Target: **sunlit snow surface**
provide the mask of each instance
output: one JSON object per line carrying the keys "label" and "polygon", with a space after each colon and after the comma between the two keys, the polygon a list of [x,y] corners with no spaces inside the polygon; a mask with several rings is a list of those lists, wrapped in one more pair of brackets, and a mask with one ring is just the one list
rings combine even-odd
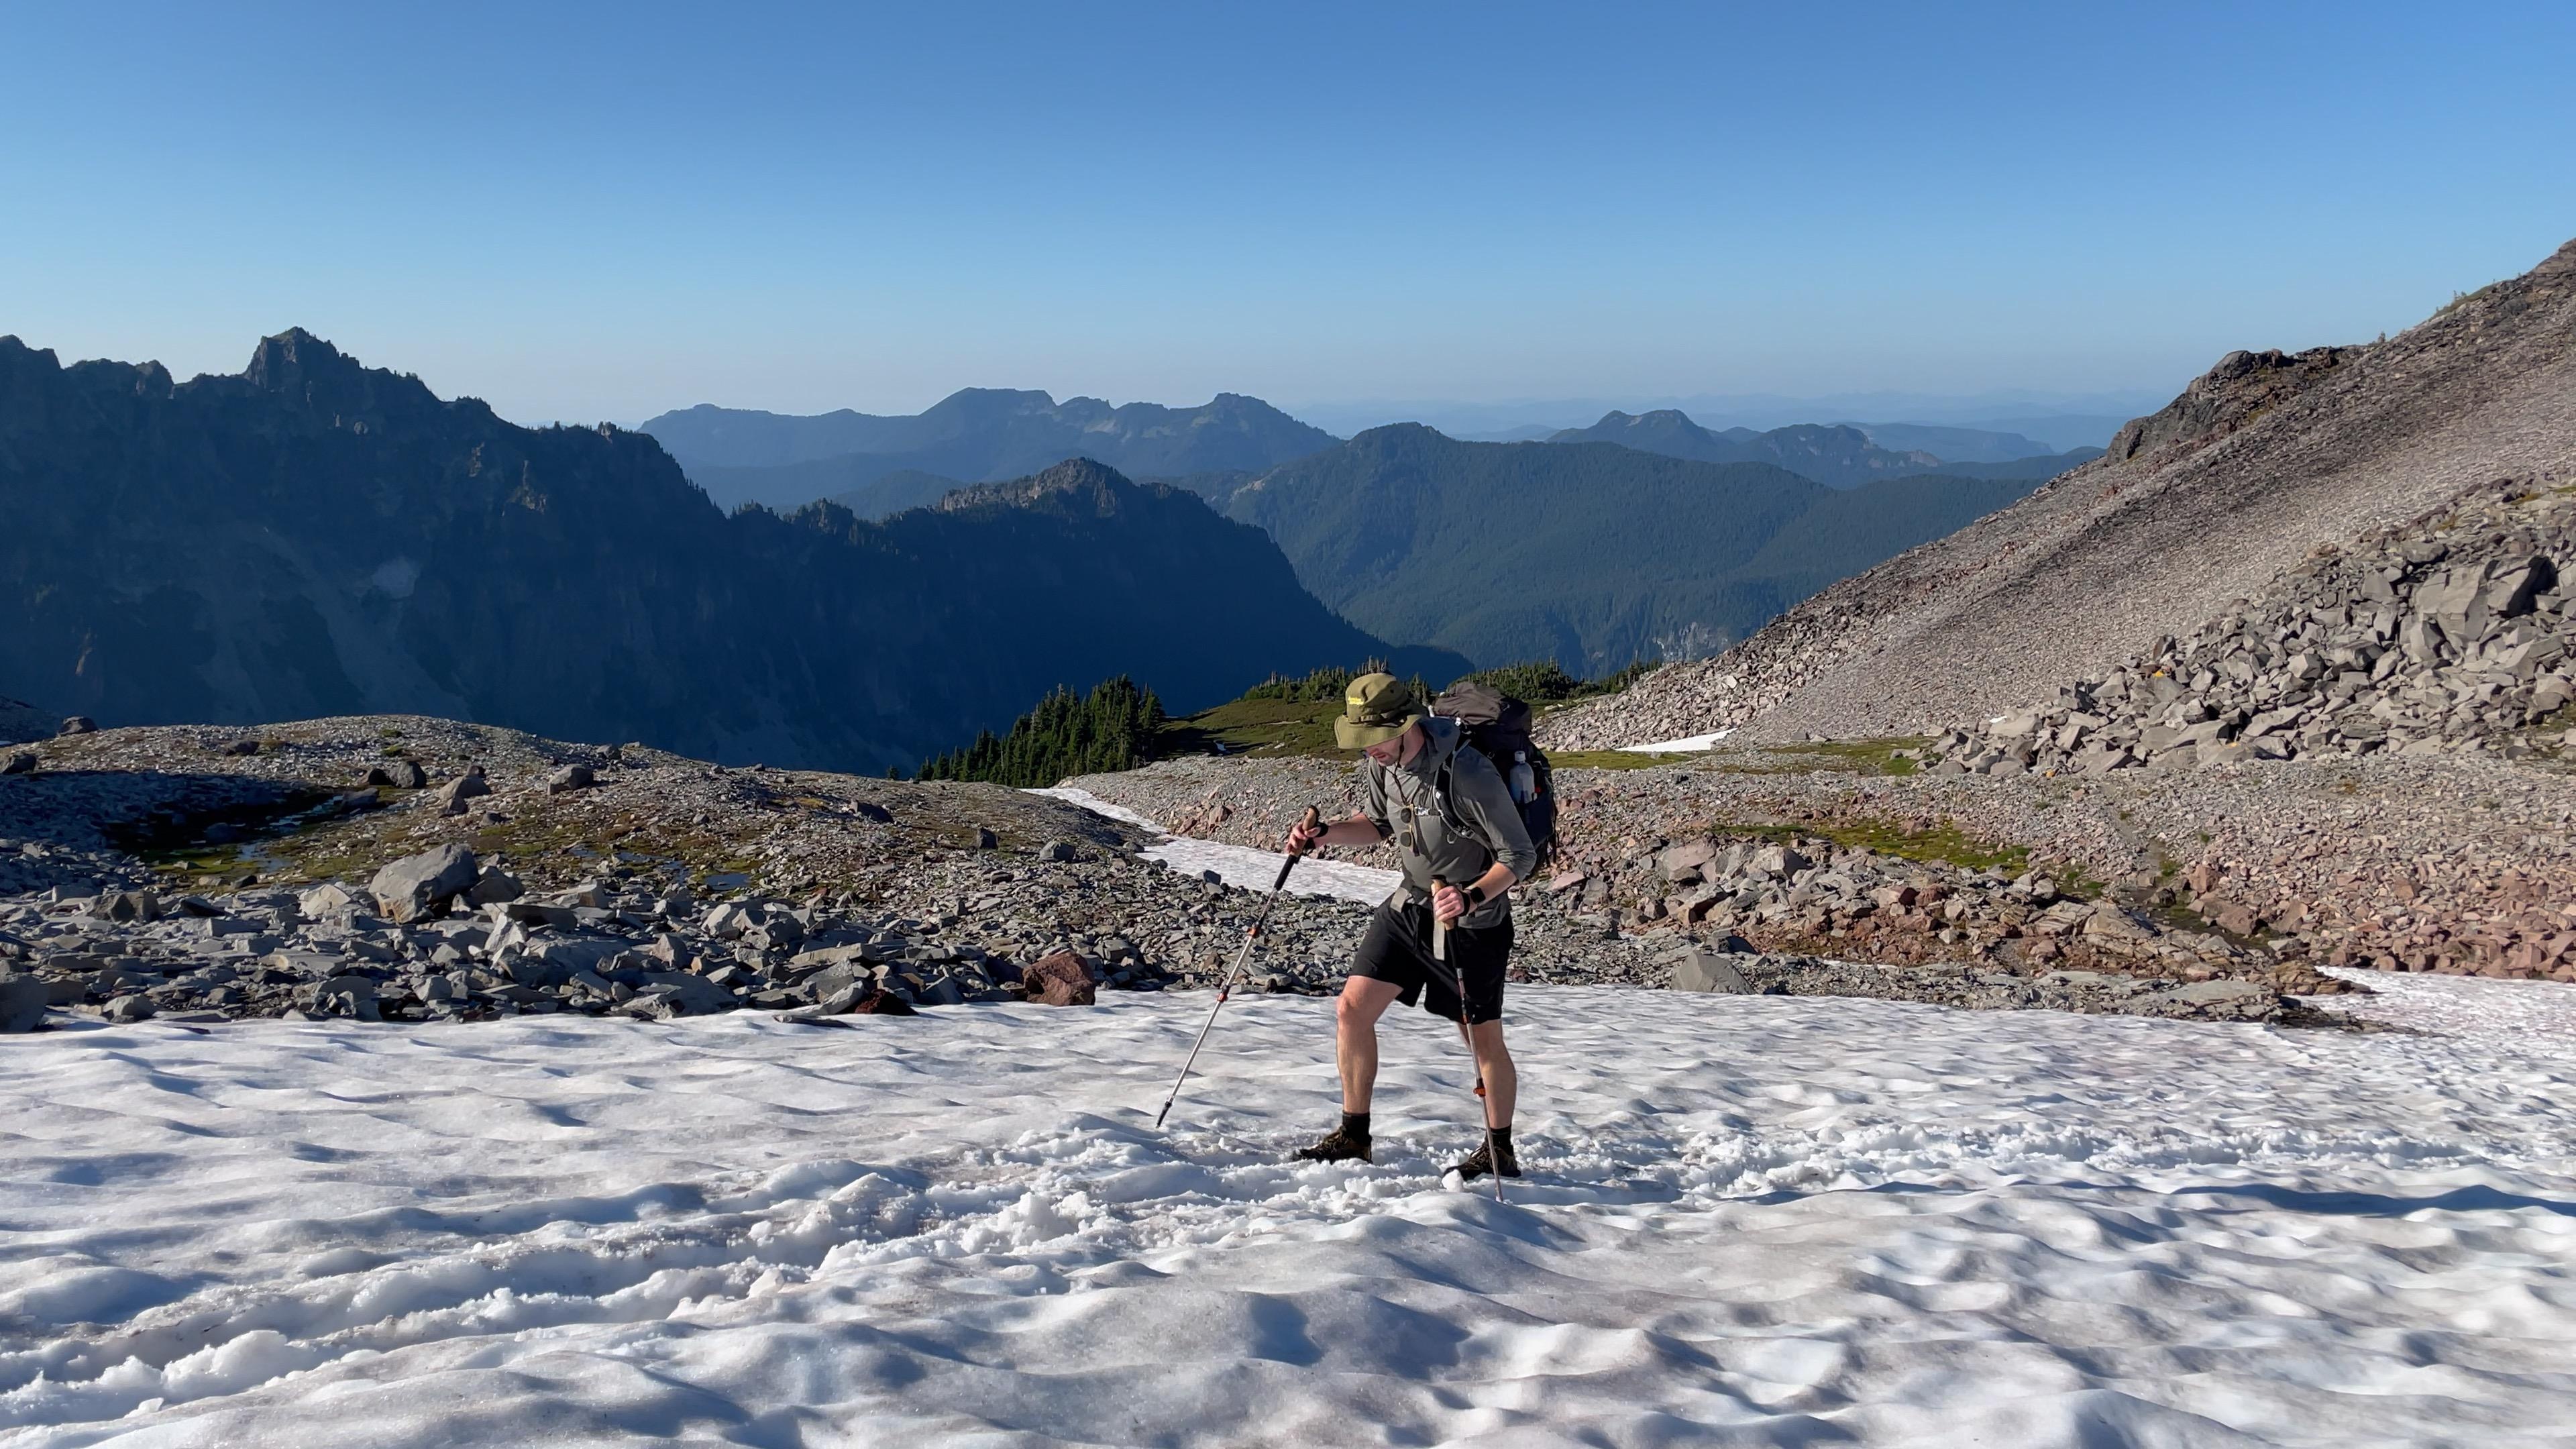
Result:
{"label": "sunlit snow surface", "polygon": [[[1213,870],[1229,885],[1266,892],[1277,881],[1282,855],[1187,837],[1168,836],[1140,852],[1148,858],[1166,861],[1175,869],[1193,875]],[[1332,897],[1374,906],[1388,897],[1400,881],[1399,872],[1324,859],[1302,859],[1281,889],[1292,894]],[[1122,823],[1161,833],[1164,828],[1143,816],[1074,787],[1060,786],[1030,792],[1063,800]]]}
{"label": "sunlit snow surface", "polygon": [[1626,753],[1697,753],[1706,751],[1733,734],[1732,727],[1704,734],[1620,747]]}
{"label": "sunlit snow surface", "polygon": [[1230,1003],[1168,1133],[1148,1126],[1208,998],[1114,994],[1094,1011],[981,1005],[818,1030],[748,1013],[656,1025],[544,1017],[448,1028],[306,1024],[96,1026],[0,1041],[0,1444],[25,1445],[753,1444],[2151,1444],[2566,1443],[2576,1418],[2576,1069],[2568,1061],[2576,992],[2533,984],[2405,979],[2373,1008],[2441,1025],[2507,1023],[2466,1037],[2300,1033],[2042,1013],[1975,1014],[1888,1003],[1565,988],[1515,990],[1526,1178],[1504,1206],[1439,1176],[1472,1139],[1456,1038],[1415,1012],[1390,1023],[1376,1166],[1287,1165],[1283,1154],[1332,1120],[1327,1001],[1263,996]]}

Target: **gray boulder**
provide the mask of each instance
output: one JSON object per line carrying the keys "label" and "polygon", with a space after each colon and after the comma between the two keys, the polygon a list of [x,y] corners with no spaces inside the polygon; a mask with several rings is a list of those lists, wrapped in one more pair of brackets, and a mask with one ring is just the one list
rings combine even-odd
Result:
{"label": "gray boulder", "polygon": [[1707,952],[1694,952],[1674,968],[1671,985],[1674,990],[1736,994],[1755,994],[1755,988],[1736,968],[1721,957]]}
{"label": "gray boulder", "polygon": [[415,762],[397,759],[372,767],[366,778],[366,785],[411,790],[423,789],[428,783],[426,772]]}
{"label": "gray boulder", "polygon": [[65,719],[57,731],[57,737],[75,736],[95,732],[98,727],[91,717],[74,715]]}
{"label": "gray boulder", "polygon": [[482,766],[470,766],[465,772],[439,789],[436,795],[441,814],[451,816],[463,814],[466,800],[490,795],[491,791],[486,782]]}
{"label": "gray boulder", "polygon": [[588,766],[576,763],[563,766],[552,773],[547,779],[546,789],[549,794],[561,794],[588,788],[595,784],[594,773]]}
{"label": "gray boulder", "polygon": [[35,1031],[42,1021],[51,997],[51,990],[45,982],[35,976],[11,976],[0,979],[0,1033],[22,1033]]}
{"label": "gray boulder", "polygon": [[0,758],[0,775],[16,775],[32,773],[38,768],[41,759],[35,751],[12,751]]}
{"label": "gray boulder", "polygon": [[299,894],[297,901],[299,914],[308,921],[322,921],[354,908],[358,902],[345,888],[335,883],[327,882],[307,889]]}
{"label": "gray boulder", "polygon": [[93,904],[90,914],[96,918],[119,922],[148,922],[158,920],[161,914],[159,899],[149,891],[103,893]]}
{"label": "gray boulder", "polygon": [[1658,873],[1669,882],[1696,878],[1705,873],[1705,868],[1719,856],[1719,846],[1711,839],[1703,837],[1677,843],[1663,850],[1655,861]]}
{"label": "gray boulder", "polygon": [[115,998],[102,1008],[100,1014],[106,1020],[121,1024],[132,1024],[151,1019],[156,1013],[156,1007],[149,997],[136,993]]}
{"label": "gray boulder", "polygon": [[514,876],[496,867],[485,866],[479,872],[473,885],[465,895],[470,904],[479,906],[512,902],[518,900],[523,893],[523,886]]}
{"label": "gray boulder", "polygon": [[370,880],[369,889],[383,915],[398,923],[409,923],[442,914],[453,899],[475,885],[478,875],[474,853],[461,845],[447,844],[386,864]]}
{"label": "gray boulder", "polygon": [[312,988],[304,1004],[307,1010],[323,1015],[369,1022],[381,1021],[375,981],[368,977],[351,974],[331,977]]}
{"label": "gray boulder", "polygon": [[676,1014],[699,1015],[732,1010],[738,1003],[731,993],[699,976],[675,972],[647,972],[643,994],[664,995]]}
{"label": "gray boulder", "polygon": [[2271,1015],[2277,1008],[2280,999],[2277,992],[2269,987],[2243,980],[2213,979],[2158,993],[2148,1000],[2158,1003],[2188,1008],[2200,1014],[2216,1016],[2261,1017]]}

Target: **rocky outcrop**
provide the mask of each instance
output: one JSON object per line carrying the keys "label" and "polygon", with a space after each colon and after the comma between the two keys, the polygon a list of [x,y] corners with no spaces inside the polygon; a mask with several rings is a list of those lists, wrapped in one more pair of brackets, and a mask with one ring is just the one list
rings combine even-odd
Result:
{"label": "rocky outcrop", "polygon": [[2102,678],[2164,636],[2185,637],[2239,599],[2257,597],[2321,546],[2339,549],[2494,479],[2537,479],[2558,487],[2576,477],[2576,242],[2526,274],[2482,290],[2400,335],[2363,347],[2230,354],[2164,411],[2125,427],[2112,453],[2050,482],[2022,502],[1820,592],[1717,658],[1660,669],[1621,695],[1568,710],[1548,721],[1541,742],[1554,747],[1602,748],[1734,728],[1766,740],[1908,736],[2044,699],[2067,677]]}
{"label": "rocky outcrop", "polygon": [[2105,675],[2064,685],[2054,701],[1952,729],[1935,740],[1923,758],[1934,771],[2078,773],[2395,751],[2422,755],[2488,750],[2511,757],[2564,753],[2576,732],[2576,579],[2561,576],[2576,565],[2576,485],[2545,478],[2486,485],[2416,520],[2309,559],[2256,599],[2231,609],[2184,639],[2165,638]]}

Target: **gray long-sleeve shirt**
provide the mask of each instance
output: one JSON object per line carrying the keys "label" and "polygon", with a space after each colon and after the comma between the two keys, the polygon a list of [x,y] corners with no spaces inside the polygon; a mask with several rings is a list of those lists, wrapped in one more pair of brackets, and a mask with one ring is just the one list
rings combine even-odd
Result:
{"label": "gray long-sleeve shirt", "polygon": [[[1527,879],[1538,857],[1509,789],[1496,767],[1474,748],[1463,743],[1458,723],[1437,716],[1425,720],[1426,745],[1410,763],[1392,768],[1361,758],[1363,812],[1397,846],[1407,895],[1428,897],[1436,877],[1463,889],[1498,860],[1512,870],[1516,879]],[[1509,916],[1509,895],[1499,895],[1460,918],[1463,926],[1484,928]],[[1446,811],[1438,800],[1438,777],[1445,763],[1450,775]]]}

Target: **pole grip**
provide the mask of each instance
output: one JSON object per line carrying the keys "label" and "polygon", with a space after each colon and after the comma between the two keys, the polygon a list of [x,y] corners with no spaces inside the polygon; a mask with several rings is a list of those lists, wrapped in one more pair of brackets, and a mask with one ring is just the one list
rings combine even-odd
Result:
{"label": "pole grip", "polygon": [[1438,916],[1436,891],[1447,888],[1446,878],[1434,876],[1435,893],[1431,907],[1432,913],[1432,954],[1435,961],[1446,963],[1446,946],[1447,924]]}
{"label": "pole grip", "polygon": [[[1282,889],[1295,863],[1302,855],[1297,852],[1288,852],[1272,888],[1274,893]],[[1320,823],[1320,808],[1310,805],[1300,816],[1299,827],[1312,827]]]}

